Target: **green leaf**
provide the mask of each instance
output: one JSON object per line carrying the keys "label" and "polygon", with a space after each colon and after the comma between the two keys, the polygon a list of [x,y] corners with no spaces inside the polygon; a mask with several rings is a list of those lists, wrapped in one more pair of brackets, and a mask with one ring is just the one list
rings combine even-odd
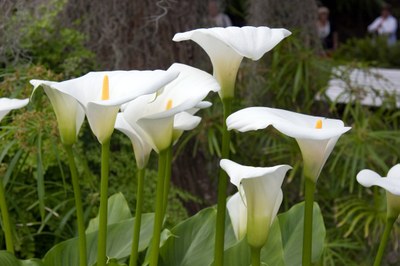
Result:
{"label": "green leaf", "polygon": [[[281,234],[280,224],[278,219],[275,219],[270,229],[270,230],[267,241],[261,252],[261,261],[265,263],[270,266],[283,266],[285,265],[283,245],[282,241]],[[285,264],[288,265],[290,264]]]}
{"label": "green leaf", "polygon": [[160,251],[161,259],[159,264],[169,266],[167,265],[182,266],[186,265],[191,266],[203,266],[210,265],[213,259],[216,216],[216,209],[212,207],[202,210],[198,213],[177,225],[171,230],[172,236],[168,238],[165,244],[161,247]]}
{"label": "green leaf", "polygon": [[[267,242],[266,243],[261,252],[261,261],[263,265],[278,266],[285,266],[284,256],[281,237],[281,233],[278,219],[275,220],[271,227]],[[239,242],[235,245],[225,251],[224,260],[224,265],[229,266],[236,266],[251,265],[251,257],[250,248],[247,242],[245,237]]]}
{"label": "green leaf", "polygon": [[[130,255],[133,230],[133,226],[135,218],[131,218],[118,223],[114,223],[108,226],[107,241],[107,256],[118,260],[126,258]],[[73,238],[58,244],[51,249],[44,257],[44,266],[74,266],[79,265],[78,256],[78,238]],[[145,250],[148,246],[152,237],[153,226],[154,222],[154,214],[143,214],[142,217],[139,247],[139,251]],[[87,234],[88,261],[88,265],[93,265],[97,259],[97,231]]]}
{"label": "green leaf", "polygon": [[[117,193],[108,198],[108,211],[107,224],[109,225],[120,222],[124,220],[132,218],[132,217],[129,206],[125,198],[122,193]],[[86,230],[86,233],[90,233],[98,230],[99,218],[98,214],[97,217],[94,218],[90,220],[89,224]]]}
{"label": "green leaf", "polygon": [[3,266],[43,266],[43,264],[40,260],[36,259],[22,260],[18,260],[15,256],[10,253],[6,251],[2,250],[1,252],[0,250],[0,265]]}
{"label": "green leaf", "polygon": [[[302,250],[303,236],[304,214],[304,202],[300,203],[295,205],[288,211],[278,216],[281,232],[284,255],[286,265],[302,265]],[[326,232],[322,214],[318,204],[314,201],[313,214],[313,232],[312,241],[313,245],[312,254],[312,262],[315,263],[320,260],[323,250]]]}
{"label": "green leaf", "polygon": [[[166,240],[165,244],[161,246],[160,252],[161,260],[160,265],[181,265],[200,266],[209,265],[213,262],[214,252],[215,231],[216,217],[217,212],[215,207],[210,207],[200,211],[200,212],[177,225],[171,230],[169,238]],[[234,234],[228,213],[226,214],[225,227],[225,250],[233,248],[238,244]],[[280,242],[280,235],[278,231],[278,239]]]}
{"label": "green leaf", "polygon": [[224,255],[224,265],[227,266],[239,266],[246,265],[246,266],[251,264],[251,255],[249,245],[247,244],[246,237],[239,242],[235,245],[225,250]]}

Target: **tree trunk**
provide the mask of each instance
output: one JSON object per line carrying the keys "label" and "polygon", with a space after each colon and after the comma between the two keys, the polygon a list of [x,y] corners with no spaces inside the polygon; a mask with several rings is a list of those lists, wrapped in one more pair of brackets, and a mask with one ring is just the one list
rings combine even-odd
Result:
{"label": "tree trunk", "polygon": [[81,0],[68,0],[65,10],[65,18],[67,22],[86,34],[89,38],[88,42],[89,48],[95,52],[101,69],[143,69],[168,68],[174,61],[189,63],[193,63],[196,53],[193,48],[193,43],[179,44],[179,48],[172,40],[175,33],[189,30],[199,27],[207,13],[207,1],[196,1],[184,0],[180,1],[170,0],[151,1],[125,0],[112,1],[108,0],[91,1]]}

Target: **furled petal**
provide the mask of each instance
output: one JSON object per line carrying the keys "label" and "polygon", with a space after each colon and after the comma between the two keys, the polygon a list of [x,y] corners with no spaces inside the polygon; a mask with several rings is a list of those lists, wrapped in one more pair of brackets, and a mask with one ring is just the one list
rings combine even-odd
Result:
{"label": "furled petal", "polygon": [[198,126],[201,121],[201,117],[193,115],[198,112],[200,109],[204,109],[209,107],[213,104],[207,101],[203,101],[199,103],[193,108],[188,109],[184,112],[179,113],[175,115],[174,120],[173,143],[175,144],[181,136],[185,130],[186,131],[192,130]]}
{"label": "furled petal", "polygon": [[173,123],[174,130],[182,131],[186,131],[191,130],[198,126],[198,125],[201,121],[201,117],[195,116],[187,112],[182,112],[177,114],[176,114],[174,118],[174,125]]}
{"label": "furled petal", "polygon": [[336,136],[329,139],[323,140],[298,139],[296,139],[301,151],[304,162],[304,172],[307,177],[312,179],[316,182],[321,172],[323,167],[332,151],[340,136]]}
{"label": "furled petal", "polygon": [[158,152],[166,148],[172,144],[173,140],[174,118],[177,114],[197,107],[210,91],[218,91],[220,87],[214,78],[207,73],[198,69],[182,64],[173,64],[168,71],[180,71],[179,77],[167,85],[160,94],[142,96],[132,101],[125,107],[124,114],[126,121],[131,124],[136,123],[146,132],[146,141],[151,144],[154,150]]}
{"label": "furled petal", "polygon": [[[91,72],[81,77],[61,82],[53,83],[52,87],[76,99],[84,109],[91,128],[93,132],[101,143],[108,139],[112,134],[115,123],[116,116],[121,105],[130,101],[142,95],[154,93],[177,77],[179,72],[173,70],[169,71],[156,70],[154,71],[141,71],[133,70],[131,71],[115,71]],[[103,81],[104,76],[108,76],[109,84],[109,99],[101,100]]]}
{"label": "furled petal", "polygon": [[272,217],[274,217],[275,218],[271,219],[271,227],[278,213],[283,200],[283,192],[281,188],[276,198],[274,208],[272,212]]}
{"label": "furled petal", "polygon": [[360,171],[357,176],[357,180],[360,184],[364,186],[364,187],[379,186],[390,192],[390,193],[395,195],[400,196],[400,164],[398,164],[393,167],[390,170],[387,177],[382,177],[374,171],[367,169]]}
{"label": "furled petal", "polygon": [[247,228],[247,209],[239,193],[240,192],[236,192],[232,197],[231,196],[227,202],[227,208],[231,221],[234,233],[237,240],[240,240],[244,238],[246,234]]}
{"label": "furled petal", "polygon": [[60,91],[53,87],[56,82],[41,80],[31,80],[30,83],[34,86],[33,93],[35,93],[38,87],[41,86],[50,100],[57,118],[58,126],[62,143],[69,145],[71,145],[75,143],[79,132],[84,120],[85,114],[83,108],[79,104],[76,99],[71,96]]}
{"label": "furled petal", "polygon": [[146,118],[138,120],[137,123],[147,134],[147,141],[152,144],[153,149],[157,152],[162,151],[166,149],[172,144],[173,138],[173,116],[171,117],[163,117],[152,119],[146,119]]}
{"label": "furled petal", "polygon": [[386,177],[382,177],[374,171],[367,169],[360,171],[357,176],[357,181],[362,185],[366,187],[377,186],[384,188],[386,190],[387,204],[387,212],[389,217],[393,217],[397,218],[400,213],[400,164],[397,164],[390,169]]}
{"label": "furled petal", "polygon": [[174,118],[173,131],[173,143],[175,144],[183,133],[185,131],[187,131],[192,130],[198,126],[201,121],[201,117],[195,116],[191,114],[188,112],[183,112],[176,114]]}
{"label": "furled petal", "polygon": [[21,108],[25,106],[29,103],[29,99],[16,99],[4,98],[0,98],[0,120],[1,120],[12,110]]}
{"label": "furled petal", "polygon": [[254,247],[262,247],[265,243],[267,239],[269,231],[269,227],[275,218],[274,214],[276,214],[282,201],[281,188],[284,177],[286,173],[291,167],[283,165],[276,169],[274,172],[258,177],[242,179],[242,184],[244,193],[246,200],[248,216],[247,221],[247,239],[249,244]]}
{"label": "furled petal", "polygon": [[[284,110],[264,107],[250,107],[236,112],[228,117],[226,122],[229,130],[235,129],[241,132],[263,129],[271,125],[285,135],[295,138],[301,150],[304,162],[304,168],[306,176],[316,182],[322,169],[340,136],[352,128],[344,126],[342,120],[332,119],[321,117],[306,115]],[[322,120],[322,128],[316,128],[316,124],[318,120]]]}
{"label": "furled petal", "polygon": [[220,84],[222,89],[219,94],[223,98],[233,97],[234,93],[234,86],[238,69],[244,56],[253,60],[258,60],[267,52],[277,45],[283,39],[291,34],[287,29],[271,29],[267,27],[255,27],[247,26],[245,27],[237,27],[198,29],[186,32],[174,34],[173,41],[192,40],[201,46],[209,56],[213,65],[214,71],[214,75]]}
{"label": "furled petal", "polygon": [[194,109],[196,109],[198,110],[193,113],[191,112],[189,112],[193,114],[195,113],[200,109],[204,109],[208,108],[212,106],[212,103],[208,101],[202,101],[196,105]]}
{"label": "furled petal", "polygon": [[140,127],[133,127],[128,123],[125,120],[122,113],[118,113],[116,121],[115,128],[123,133],[129,137],[132,143],[138,168],[143,169],[147,165],[152,148],[149,144],[144,141]]}
{"label": "furled petal", "polygon": [[243,191],[243,195],[245,199],[247,210],[247,239],[249,244],[253,247],[262,247],[266,242],[268,235],[270,226],[274,220],[282,200],[282,196],[281,187],[286,173],[291,167],[287,165],[281,165],[273,167],[255,167],[243,166],[224,158],[220,163],[221,168],[225,170],[230,177],[233,184],[238,187],[238,191]]}

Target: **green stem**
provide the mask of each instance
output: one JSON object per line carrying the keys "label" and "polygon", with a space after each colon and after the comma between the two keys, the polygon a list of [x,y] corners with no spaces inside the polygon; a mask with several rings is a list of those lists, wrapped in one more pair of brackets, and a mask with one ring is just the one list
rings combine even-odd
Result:
{"label": "green stem", "polygon": [[303,244],[303,249],[302,266],[311,266],[312,250],[312,238],[313,216],[313,212],[314,194],[316,186],[316,183],[310,179],[306,177],[305,180],[305,198],[304,221]]}
{"label": "green stem", "polygon": [[251,258],[252,264],[250,265],[255,266],[260,266],[261,264],[261,259],[260,255],[261,249],[259,248],[253,248],[252,246],[251,251]]}
{"label": "green stem", "polygon": [[168,202],[168,197],[171,183],[171,179],[172,161],[172,144],[167,150],[166,160],[165,171],[164,191],[163,194],[163,217],[165,216],[167,208]]}
{"label": "green stem", "polygon": [[107,230],[107,219],[108,197],[108,187],[109,165],[110,144],[110,140],[106,140],[102,145],[101,164],[101,177],[100,200],[99,222],[98,241],[98,253],[97,266],[106,266],[107,256],[106,258]]}
{"label": "green stem", "polygon": [[158,264],[159,248],[160,238],[163,220],[164,216],[163,217],[163,212],[164,202],[163,204],[164,197],[163,195],[164,191],[165,171],[167,155],[167,148],[166,150],[160,151],[159,155],[158,166],[157,188],[156,195],[156,203],[154,223],[153,236],[151,249],[150,262],[150,266],[157,266]]}
{"label": "green stem", "polygon": [[[214,255],[214,266],[223,266],[224,246],[225,225],[226,203],[228,179],[227,174],[220,168],[218,183],[217,213],[216,226],[215,246]],[[227,98],[222,100],[223,106],[223,120],[222,143],[222,150],[221,157],[227,159],[229,158],[230,133],[227,129],[226,122],[227,117],[231,114],[232,108],[232,98]]]}
{"label": "green stem", "polygon": [[389,239],[390,233],[392,229],[393,225],[396,220],[396,217],[387,217],[385,228],[379,247],[375,260],[374,264],[372,265],[377,266],[381,265],[381,263],[385,249]]}
{"label": "green stem", "polygon": [[87,266],[86,240],[84,217],[82,203],[80,187],[79,186],[78,175],[75,161],[72,148],[72,145],[64,145],[67,154],[71,176],[74,193],[76,209],[77,221],[78,230],[79,246],[79,256],[80,266]]}
{"label": "green stem", "polygon": [[138,169],[137,178],[138,180],[136,200],[136,205],[135,218],[133,236],[131,254],[130,259],[129,266],[133,266],[137,265],[138,254],[138,250],[140,234],[141,222],[142,210],[144,195],[144,182],[145,170],[144,168],[142,169]]}
{"label": "green stem", "polygon": [[7,251],[13,254],[14,254],[13,240],[12,236],[11,223],[10,221],[8,209],[5,196],[5,191],[2,178],[0,178],[0,207],[2,216],[2,220],[3,230],[5,234],[6,248]]}

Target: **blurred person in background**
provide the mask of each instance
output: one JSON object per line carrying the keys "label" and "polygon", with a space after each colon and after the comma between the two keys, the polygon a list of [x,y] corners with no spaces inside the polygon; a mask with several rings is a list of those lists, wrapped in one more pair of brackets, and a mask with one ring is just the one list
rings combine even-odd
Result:
{"label": "blurred person in background", "polygon": [[388,45],[393,45],[396,41],[396,33],[398,25],[397,22],[396,18],[394,18],[391,14],[390,9],[390,5],[388,4],[383,4],[381,12],[381,16],[380,16],[373,21],[368,27],[368,32],[387,37],[387,41]]}
{"label": "blurred person in background", "polygon": [[329,19],[329,9],[326,7],[319,7],[318,10],[318,18],[316,23],[318,34],[319,37],[324,50],[328,52],[337,49],[338,43],[338,35]]}
{"label": "blurred person in background", "polygon": [[217,1],[213,0],[212,0],[208,2],[208,22],[209,26],[218,27],[225,27],[232,26],[232,23],[229,17],[225,14],[221,12],[220,13],[220,8]]}

